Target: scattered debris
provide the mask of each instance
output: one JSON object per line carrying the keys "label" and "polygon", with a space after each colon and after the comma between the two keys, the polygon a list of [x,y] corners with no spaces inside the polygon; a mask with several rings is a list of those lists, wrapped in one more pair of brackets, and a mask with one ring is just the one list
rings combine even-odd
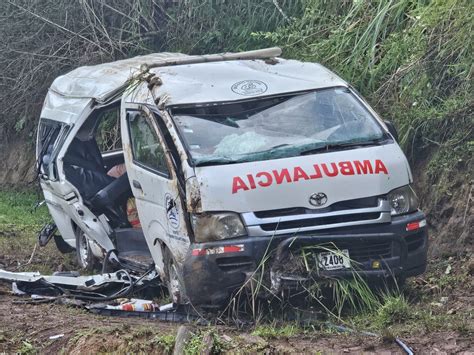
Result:
{"label": "scattered debris", "polygon": [[106,309],[120,310],[127,311],[145,312],[158,311],[159,309],[159,305],[149,300],[135,299],[129,299],[131,300],[126,299],[122,299],[116,300],[120,303],[117,305],[106,305]]}
{"label": "scattered debris", "polygon": [[11,272],[0,269],[0,280],[12,281],[16,284],[14,291],[45,296],[64,297],[93,301],[104,301],[111,300],[128,296],[137,288],[145,287],[157,279],[157,275],[154,270],[150,270],[139,276],[131,275],[127,270],[120,270],[113,273],[101,274],[86,276],[79,276],[75,273],[58,273],[50,276],[42,275],[37,272]]}
{"label": "scattered debris", "polygon": [[[344,326],[336,325],[335,325],[331,323],[326,323],[327,326],[340,332],[349,333],[358,333],[363,334],[369,336],[378,336],[377,334],[369,332],[364,331],[360,331],[360,332],[350,328]],[[413,349],[412,349],[403,342],[400,338],[396,337],[394,340],[406,353],[408,355],[413,355]],[[349,352],[349,349],[346,351]]]}
{"label": "scattered debris", "polygon": [[452,267],[449,263],[447,267],[446,266],[445,274],[447,275],[451,273]]}
{"label": "scattered debris", "polygon": [[58,334],[56,335],[50,336],[49,338],[50,340],[54,340],[64,337],[64,334]]}

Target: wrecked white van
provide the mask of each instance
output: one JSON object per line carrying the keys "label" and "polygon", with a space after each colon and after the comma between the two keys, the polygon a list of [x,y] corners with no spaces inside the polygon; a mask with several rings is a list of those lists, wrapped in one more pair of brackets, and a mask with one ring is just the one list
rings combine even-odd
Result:
{"label": "wrecked white van", "polygon": [[[308,281],[336,277],[351,277],[355,271],[370,280],[394,277],[401,279],[423,273],[427,260],[427,236],[425,215],[418,209],[418,200],[412,188],[412,177],[407,160],[396,141],[396,132],[391,125],[383,122],[369,106],[346,82],[319,64],[278,58],[281,52],[278,48],[243,53],[197,56],[162,53],[77,69],[56,79],[48,92],[41,115],[37,144],[37,163],[40,182],[48,208],[60,234],[55,240],[62,250],[75,249],[82,268],[96,266],[100,263],[139,273],[154,268],[168,287],[173,301],[216,306],[228,299],[265,262],[267,289],[275,293]],[[289,261],[299,257],[305,249],[304,263],[294,268]]]}

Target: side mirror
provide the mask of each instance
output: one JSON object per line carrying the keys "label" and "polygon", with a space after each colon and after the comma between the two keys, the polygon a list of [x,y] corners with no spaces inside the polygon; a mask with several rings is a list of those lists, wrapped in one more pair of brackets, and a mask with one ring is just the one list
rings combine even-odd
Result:
{"label": "side mirror", "polygon": [[388,129],[388,130],[395,140],[398,142],[399,138],[397,130],[394,125],[393,122],[389,121],[384,121]]}

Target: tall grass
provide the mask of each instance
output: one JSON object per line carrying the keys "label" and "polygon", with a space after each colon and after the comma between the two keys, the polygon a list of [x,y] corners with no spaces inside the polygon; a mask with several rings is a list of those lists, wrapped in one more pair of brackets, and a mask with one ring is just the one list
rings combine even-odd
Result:
{"label": "tall grass", "polygon": [[339,73],[372,101],[385,118],[395,120],[400,131],[401,143],[408,151],[429,146],[452,148],[453,144],[464,147],[458,153],[465,156],[472,152],[473,128],[472,103],[473,92],[472,88],[474,32],[474,2],[466,0],[435,0],[417,1],[405,0],[345,1],[337,7],[321,0],[307,0],[304,14],[287,25],[274,31],[253,33],[255,37],[267,40],[269,44],[283,46],[286,55],[300,59],[320,62]]}

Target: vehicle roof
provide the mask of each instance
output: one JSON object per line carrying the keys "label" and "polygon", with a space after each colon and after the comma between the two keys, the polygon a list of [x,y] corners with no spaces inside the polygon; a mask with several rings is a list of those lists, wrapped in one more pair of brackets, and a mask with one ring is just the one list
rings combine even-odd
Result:
{"label": "vehicle roof", "polygon": [[[249,99],[260,96],[267,96],[330,87],[347,85],[343,80],[320,64],[278,58],[277,61],[268,61],[259,59],[255,60],[249,60],[227,61],[165,67],[156,68],[151,70],[161,79],[162,83],[154,92],[155,99],[159,97],[166,97],[165,105],[194,104],[214,102],[223,102]],[[142,87],[142,92],[136,95],[130,96],[130,101],[139,102],[149,95]]]}
{"label": "vehicle roof", "polygon": [[188,57],[184,54],[163,52],[165,53],[157,53],[111,62],[104,63],[96,65],[79,67],[63,75],[56,78],[49,89],[60,95],[72,98],[93,98],[101,101],[108,96],[121,89],[131,76],[139,71],[141,65],[147,63],[158,63],[162,61]]}
{"label": "vehicle roof", "polygon": [[[242,100],[260,96],[264,96],[336,86],[347,85],[342,79],[319,64],[286,59],[266,60],[259,59],[247,60],[231,60],[206,62],[205,56],[189,56],[178,53],[156,53],[123,60],[91,66],[83,66],[55,79],[47,95],[41,116],[72,123],[79,116],[83,109],[93,102],[103,103],[122,95],[130,85],[130,79],[139,72],[142,64],[151,66],[150,71],[162,80],[153,90],[153,101],[157,98],[166,98],[163,103],[167,106],[181,104],[188,104]],[[151,100],[148,85],[137,85],[134,90],[128,90],[126,101],[143,103]],[[204,58],[202,63],[172,65],[174,60],[178,61],[184,58]],[[158,66],[166,61],[168,66]]]}

